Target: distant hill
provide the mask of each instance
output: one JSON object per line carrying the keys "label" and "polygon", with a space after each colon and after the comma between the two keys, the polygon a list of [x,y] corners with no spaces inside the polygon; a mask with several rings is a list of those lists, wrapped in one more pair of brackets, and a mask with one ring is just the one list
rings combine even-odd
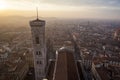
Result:
{"label": "distant hill", "polygon": [[[0,17],[0,27],[6,26],[9,27],[17,27],[22,26],[20,27],[24,26],[28,26],[29,25],[29,21],[32,20],[36,19],[36,16],[29,17],[19,16],[3,16],[5,17],[1,16]],[[53,17],[47,18],[39,17],[41,18],[39,19],[49,20],[53,20],[58,19]]]}

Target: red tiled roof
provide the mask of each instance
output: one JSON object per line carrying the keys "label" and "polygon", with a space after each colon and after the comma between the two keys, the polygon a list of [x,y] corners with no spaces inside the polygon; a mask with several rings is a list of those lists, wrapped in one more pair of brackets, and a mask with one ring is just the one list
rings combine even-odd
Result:
{"label": "red tiled roof", "polygon": [[102,80],[110,80],[110,76],[108,75],[108,71],[106,69],[102,68],[96,68],[96,69]]}
{"label": "red tiled roof", "polygon": [[71,52],[66,49],[63,49],[58,52],[57,59],[55,60],[57,60],[55,64],[55,67],[54,76],[53,80],[79,80],[79,77],[77,69],[77,65],[75,63],[74,57],[72,52]]}

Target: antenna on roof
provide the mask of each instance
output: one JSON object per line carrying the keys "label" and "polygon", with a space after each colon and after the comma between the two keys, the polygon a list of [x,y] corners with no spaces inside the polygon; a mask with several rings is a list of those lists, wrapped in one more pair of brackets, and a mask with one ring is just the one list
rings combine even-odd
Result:
{"label": "antenna on roof", "polygon": [[37,21],[38,19],[38,7],[36,7],[37,15]]}

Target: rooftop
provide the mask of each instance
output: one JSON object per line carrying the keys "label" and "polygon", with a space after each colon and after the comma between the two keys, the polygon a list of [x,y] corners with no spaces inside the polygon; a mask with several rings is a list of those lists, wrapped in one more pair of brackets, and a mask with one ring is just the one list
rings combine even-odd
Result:
{"label": "rooftop", "polygon": [[66,48],[64,47],[59,50],[57,55],[55,56],[57,56],[55,64],[55,68],[53,78],[53,80],[79,80],[79,76],[78,72],[77,65],[74,58],[73,53]]}
{"label": "rooftop", "polygon": [[45,21],[43,20],[38,19],[30,21],[30,26],[33,26],[31,27],[36,26],[44,26],[45,25]]}

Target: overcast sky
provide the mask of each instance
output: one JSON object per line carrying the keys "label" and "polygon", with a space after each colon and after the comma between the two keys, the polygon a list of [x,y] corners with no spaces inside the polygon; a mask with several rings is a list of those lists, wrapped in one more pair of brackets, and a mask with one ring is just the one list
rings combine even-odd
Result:
{"label": "overcast sky", "polygon": [[[4,4],[5,5],[1,6],[1,8],[3,7],[7,7],[3,9],[18,10],[27,10],[25,11],[29,10],[34,11],[34,10],[36,6],[39,7],[39,10],[44,12],[45,11],[50,12],[50,14],[47,15],[53,17],[60,17],[58,16],[62,17],[60,16],[67,17],[84,17],[93,18],[91,17],[96,18],[109,18],[118,19],[120,18],[119,13],[120,15],[120,0],[0,0],[1,3],[0,4]],[[68,14],[69,12],[73,12],[69,14]],[[53,12],[54,16],[51,13]],[[61,16],[60,14],[59,12],[61,12]],[[46,12],[45,14],[47,16]],[[44,17],[44,14],[42,14],[43,15]]]}

